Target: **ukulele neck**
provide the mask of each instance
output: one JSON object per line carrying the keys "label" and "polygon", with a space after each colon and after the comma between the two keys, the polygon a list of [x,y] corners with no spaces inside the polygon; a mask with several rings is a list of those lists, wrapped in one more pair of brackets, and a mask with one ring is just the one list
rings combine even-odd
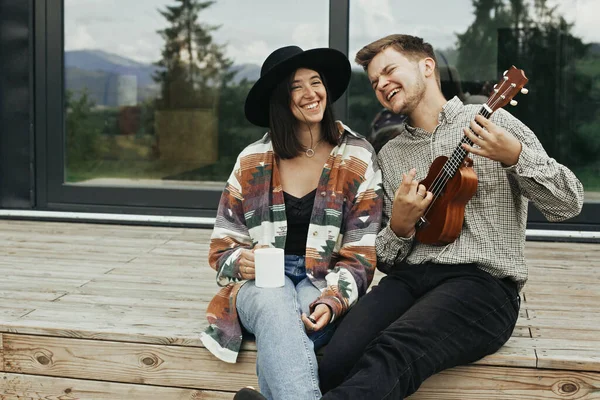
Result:
{"label": "ukulele neck", "polygon": [[[460,167],[463,163],[468,153],[462,146],[464,144],[473,145],[473,143],[467,136],[463,136],[460,142],[446,162],[443,167],[442,171],[448,178],[452,178],[456,173]],[[482,117],[488,118],[492,114],[491,109],[488,108],[487,105],[483,105],[478,114],[484,116]],[[469,128],[474,135],[474,132],[469,125]]]}

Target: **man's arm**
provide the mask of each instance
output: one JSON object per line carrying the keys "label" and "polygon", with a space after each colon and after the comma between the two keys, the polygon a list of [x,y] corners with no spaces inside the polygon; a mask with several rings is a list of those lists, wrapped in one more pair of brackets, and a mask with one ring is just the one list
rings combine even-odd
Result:
{"label": "man's arm", "polygon": [[516,164],[505,168],[509,175],[515,178],[524,196],[531,200],[535,205],[549,221],[561,221],[578,215],[581,211],[584,199],[584,187],[572,171],[549,156],[533,132],[524,124],[505,111],[498,117],[509,119],[509,131],[518,138],[522,145],[522,149]]}
{"label": "man's arm", "polygon": [[394,179],[398,171],[393,158],[383,150],[379,156],[379,164],[382,172],[383,186],[383,201],[382,228],[376,239],[376,247],[378,259],[377,268],[385,273],[389,273],[397,262],[402,261],[409,253],[414,242],[415,224],[432,201],[433,195],[415,180],[416,171],[414,167],[408,174],[403,174],[399,186],[393,183],[399,180]]}
{"label": "man's arm", "polygon": [[501,108],[492,117],[492,122],[477,116],[477,120],[486,130],[472,124],[472,128],[476,135],[470,132],[464,131],[477,147],[464,146],[467,150],[473,153],[501,162],[510,179],[516,183],[522,195],[531,200],[549,221],[561,221],[578,215],[582,209],[584,192],[582,184],[569,169],[548,156],[543,147],[535,135],[526,125]]}

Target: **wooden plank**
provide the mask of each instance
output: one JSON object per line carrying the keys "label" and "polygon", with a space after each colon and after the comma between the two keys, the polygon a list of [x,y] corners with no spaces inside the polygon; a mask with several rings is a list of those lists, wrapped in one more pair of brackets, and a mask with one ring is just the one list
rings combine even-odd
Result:
{"label": "wooden plank", "polygon": [[600,312],[600,296],[582,296],[571,294],[565,294],[558,296],[554,294],[532,293],[526,292],[524,296],[525,300],[524,305],[528,307],[531,303],[531,307],[534,308],[536,304],[561,304],[570,306],[574,309],[578,309],[578,306],[591,307],[597,307]]}
{"label": "wooden plank", "polygon": [[529,328],[528,327],[516,326],[513,331],[512,336],[513,337],[531,338],[531,333]]}
{"label": "wooden plank", "polygon": [[82,279],[83,275],[88,280],[101,276],[111,271],[111,268],[103,267],[93,267],[83,266],[79,269],[71,267],[53,267],[46,265],[41,266],[37,268],[18,268],[14,265],[7,266],[9,265],[0,264],[0,276],[8,276],[9,274],[15,277],[25,277],[29,279],[34,278],[38,279],[43,278]]}
{"label": "wooden plank", "polygon": [[0,299],[10,299],[15,301],[22,300],[45,301],[51,301],[56,299],[64,295],[67,291],[34,292],[36,291],[10,290],[0,290]]}
{"label": "wooden plank", "polygon": [[[122,327],[118,329],[111,323],[102,324],[81,322],[67,324],[60,321],[42,321],[30,320],[10,322],[0,324],[0,332],[28,335],[44,335],[54,337],[128,342],[133,343],[174,345],[181,346],[203,346],[198,336],[202,330],[189,327],[185,328],[179,328],[175,333],[173,328],[157,327]],[[242,348],[250,346],[246,343]]]}
{"label": "wooden plank", "polygon": [[528,316],[530,320],[541,319],[555,319],[561,321],[581,320],[585,320],[593,325],[597,326],[600,330],[600,310],[590,311],[584,311],[574,307],[573,309],[566,311],[558,310],[528,309]]}
{"label": "wooden plank", "polygon": [[493,366],[522,367],[536,368],[537,360],[536,354],[534,350],[530,348],[518,347],[514,347],[507,343],[507,344],[500,349],[495,353],[485,357],[482,359],[475,362],[474,364]]}
{"label": "wooden plank", "polygon": [[[558,311],[568,313],[575,309],[574,305],[567,303],[557,302],[546,303],[532,302],[528,302],[524,305],[527,310],[532,312],[539,311]],[[592,305],[576,305],[578,311],[588,313],[596,318],[598,317],[593,314],[598,312],[599,309],[598,306]]]}
{"label": "wooden plank", "polygon": [[[5,241],[24,242],[31,243],[35,242],[44,243],[94,244],[102,246],[129,247],[135,245],[149,247],[164,245],[171,240],[171,237],[158,238],[136,237],[103,236],[91,231],[80,231],[78,233],[66,233],[58,235],[54,233],[40,232],[38,233],[14,231],[5,231],[0,229],[0,241]],[[179,240],[175,243],[183,244],[188,242]]]}
{"label": "wooden plank", "polygon": [[104,252],[92,253],[80,253],[65,251],[55,251],[35,249],[8,248],[6,249],[0,249],[0,257],[9,256],[16,256],[20,255],[38,259],[32,264],[35,265],[39,264],[44,260],[51,258],[56,259],[63,259],[78,260],[80,261],[90,259],[95,260],[122,261],[126,262],[132,259],[132,254],[124,254]]}
{"label": "wooden plank", "polygon": [[174,267],[185,267],[206,268],[210,268],[208,265],[207,256],[199,255],[196,257],[172,257],[167,255],[149,254],[137,256],[129,261],[128,264],[157,265],[165,268]]}
{"label": "wooden plank", "polygon": [[520,320],[518,325],[534,328],[548,328],[567,327],[574,330],[581,330],[600,331],[600,327],[597,318],[590,320],[583,320],[575,318],[569,318],[565,317],[561,318],[543,317],[537,317],[526,320]]}
{"label": "wooden plank", "polygon": [[587,341],[591,340],[595,341],[599,341],[599,334],[598,330],[578,329],[571,329],[553,326],[553,327],[531,327],[532,337],[536,338],[553,339],[560,339],[569,338],[573,340],[583,341]]}
{"label": "wooden plank", "polygon": [[18,255],[9,256],[5,255],[0,257],[0,261],[4,265],[12,265],[23,269],[30,268],[33,264],[39,268],[45,268],[52,269],[56,267],[61,267],[75,269],[75,270],[80,266],[87,268],[94,268],[109,269],[126,265],[126,261],[113,261],[105,259],[101,259],[93,260],[87,259],[83,263],[81,259],[54,259],[47,257],[42,261],[37,257],[31,257],[26,254],[20,254]]}
{"label": "wooden plank", "polygon": [[148,298],[117,296],[116,297],[96,295],[76,294],[72,293],[64,296],[56,301],[63,304],[84,305],[92,305],[97,304],[110,306],[113,305],[117,306],[124,305],[128,305],[133,307],[142,306],[146,308],[159,309],[177,309],[184,310],[188,309],[201,310],[206,310],[207,302],[190,301],[169,299]]}
{"label": "wooden plank", "polygon": [[[5,224],[0,220],[0,273],[5,278],[0,280],[0,331],[18,333],[30,338],[34,335],[52,336],[46,339],[77,341],[75,359],[66,363],[68,371],[84,368],[86,354],[97,358],[91,372],[95,374],[108,365],[120,374],[129,374],[111,365],[119,362],[117,340],[121,346],[150,346],[159,355],[165,354],[170,364],[179,364],[178,357],[191,349],[205,353],[207,366],[217,371],[225,365],[208,354],[199,341],[199,334],[206,325],[205,312],[206,306],[218,289],[214,271],[207,265],[208,246],[211,230],[197,229],[16,221]],[[596,261],[600,254],[600,244],[586,244],[526,242],[526,253],[530,271],[530,279],[524,290],[520,317],[511,339],[500,351],[477,362],[469,379],[481,369],[512,366],[508,371],[552,367],[558,377],[565,369],[598,371],[600,349],[600,270]],[[508,396],[503,388],[496,392],[493,385],[478,397],[477,388],[469,389],[464,397],[454,388],[444,397],[444,387],[436,388],[435,398],[539,398],[545,392],[540,388],[523,387],[523,395]],[[254,341],[242,345],[251,352],[243,353],[254,380]],[[54,343],[50,350],[55,351],[60,362],[70,348],[66,343]],[[125,352],[124,369],[137,367],[140,360]],[[111,360],[99,358],[106,343]],[[150,372],[138,378],[145,383],[147,378],[159,379]],[[184,360],[182,364],[192,371],[197,365]],[[237,390],[233,386],[222,382],[223,390]],[[375,285],[384,275],[378,271],[374,280]],[[27,342],[28,349],[36,348],[33,342]],[[176,369],[172,378],[184,372]],[[89,374],[81,379],[97,378]],[[182,374],[183,381],[193,379]],[[213,379],[203,373],[202,379]],[[60,366],[53,369],[59,375]],[[113,246],[119,250],[111,252]]]}
{"label": "wooden plank", "polygon": [[[93,314],[108,321],[117,322],[125,318],[136,324],[136,320],[145,318],[153,324],[157,318],[164,319],[167,324],[177,325],[177,321],[186,321],[204,319],[207,305],[205,302],[191,304],[187,307],[174,307],[164,302],[156,301],[155,306],[138,298],[136,303],[109,304],[98,302],[85,304],[62,301],[66,296],[57,301],[49,302],[30,300],[18,300],[6,299],[0,303],[0,315],[16,309],[22,310],[16,315],[23,316],[27,310],[27,316],[22,317],[21,320],[27,320],[29,316],[34,319],[40,315],[47,315],[53,318],[62,320],[69,319],[77,320],[81,318],[87,320],[87,314]],[[73,313],[73,318],[69,318],[69,313]]]}
{"label": "wooden plank", "polygon": [[600,285],[577,283],[568,283],[563,284],[558,283],[554,284],[534,285],[527,287],[524,291],[526,295],[531,294],[539,295],[540,294],[560,296],[565,296],[572,295],[576,296],[595,297],[600,296]]}
{"label": "wooden plank", "polygon": [[183,292],[176,290],[166,291],[159,288],[151,289],[136,289],[134,284],[127,287],[115,288],[111,288],[110,285],[88,285],[75,289],[69,291],[73,293],[89,295],[103,295],[116,297],[120,297],[151,298],[169,300],[202,301],[209,302],[217,292],[214,288],[209,291],[198,288],[195,293],[193,291]]}
{"label": "wooden plank", "polygon": [[572,349],[565,345],[565,348],[556,349],[552,348],[548,349],[541,348],[536,350],[539,368],[558,369],[565,369],[581,371],[587,371],[600,372],[600,353],[598,347],[586,349]]}
{"label": "wooden plank", "polygon": [[450,369],[435,375],[426,380],[418,391],[407,399],[414,400],[470,400],[493,399],[497,400],[516,399],[520,400],[535,399],[580,399],[585,400],[600,399],[600,374],[596,373],[516,368],[478,366],[470,365]]}
{"label": "wooden plank", "polygon": [[227,364],[217,359],[204,348],[150,345],[90,340],[57,338],[4,334],[5,372],[87,379],[91,378],[114,382],[131,383],[213,390],[231,390],[232,387],[258,386],[255,372],[255,353],[242,351],[236,364]]}
{"label": "wooden plank", "polygon": [[16,321],[23,316],[34,311],[33,309],[21,306],[15,307],[3,307],[0,303],[0,321]]}
{"label": "wooden plank", "polygon": [[[167,227],[126,225],[91,223],[66,222],[46,221],[0,220],[0,230],[5,231],[22,231],[36,233],[45,232],[58,235],[63,234],[77,234],[84,231],[91,232],[98,236],[129,237],[151,238],[164,237],[168,239],[178,236],[183,233],[188,229]],[[193,229],[193,231],[202,232],[211,230],[197,229]]]}
{"label": "wooden plank", "polygon": [[[140,246],[127,247],[123,247],[91,245],[54,243],[5,242],[0,243],[0,244],[0,254],[15,254],[18,252],[30,252],[34,253],[45,252],[58,255],[62,252],[79,254],[102,255],[110,249],[110,255],[114,257],[118,255],[122,257],[144,253],[150,253],[155,247],[144,248]],[[60,259],[65,257],[56,257]]]}
{"label": "wooden plank", "polygon": [[0,374],[0,398],[4,400],[37,400],[41,399],[80,400],[146,400],[150,399],[171,400],[229,400],[233,399],[233,393],[190,389],[161,387],[136,384],[113,383],[91,380],[84,380],[36,376],[8,373]]}

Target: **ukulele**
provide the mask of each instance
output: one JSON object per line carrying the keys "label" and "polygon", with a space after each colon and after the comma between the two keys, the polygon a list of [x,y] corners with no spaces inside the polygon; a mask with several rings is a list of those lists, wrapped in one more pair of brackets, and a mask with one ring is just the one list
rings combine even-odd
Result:
{"label": "ukulele", "polygon": [[[416,239],[421,243],[433,245],[443,245],[451,243],[458,237],[462,229],[466,204],[476,192],[478,181],[477,175],[473,169],[473,161],[467,155],[467,151],[460,146],[464,143],[472,146],[473,142],[465,135],[450,157],[442,156],[436,158],[433,162],[425,179],[421,182],[433,195],[432,201],[422,217],[416,222]],[[482,107],[478,114],[488,118],[498,109],[503,107],[509,103],[514,106],[518,103],[512,99],[519,91],[525,95],[529,91],[523,87],[528,81],[524,71],[512,66],[509,70],[505,71],[501,80],[494,87],[493,93]]]}

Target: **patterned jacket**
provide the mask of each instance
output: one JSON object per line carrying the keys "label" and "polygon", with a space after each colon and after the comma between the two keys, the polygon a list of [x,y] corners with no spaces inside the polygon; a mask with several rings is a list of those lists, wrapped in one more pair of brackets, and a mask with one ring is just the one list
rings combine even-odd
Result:
{"label": "patterned jacket", "polygon": [[[366,291],[372,280],[376,265],[375,240],[379,230],[382,207],[381,177],[373,147],[363,138],[339,122],[340,142],[332,151],[324,167],[317,189],[306,245],[306,274],[321,292],[321,296],[311,305],[311,310],[319,303],[327,304],[333,312],[332,321],[342,316]],[[243,282],[239,273],[238,257],[242,249],[251,249],[257,246],[285,248],[287,225],[283,191],[270,137],[267,133],[263,138],[244,149],[238,157],[221,198],[209,249],[209,263],[217,272],[217,282],[222,288],[212,300],[207,309],[208,328],[200,336],[206,348],[223,361],[235,363],[242,341],[242,333],[236,310],[236,295]]]}

